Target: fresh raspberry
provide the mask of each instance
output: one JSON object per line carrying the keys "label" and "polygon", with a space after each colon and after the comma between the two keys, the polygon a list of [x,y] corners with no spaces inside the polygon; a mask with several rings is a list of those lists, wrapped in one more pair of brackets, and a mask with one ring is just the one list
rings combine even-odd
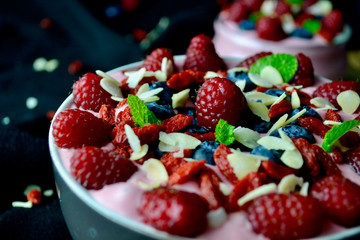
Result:
{"label": "fresh raspberry", "polygon": [[149,224],[155,228],[173,234],[181,236],[192,237],[201,233],[207,228],[207,215],[208,209],[207,204],[198,194],[172,189],[158,188],[144,193],[141,198],[138,210],[142,216],[145,223]]}
{"label": "fresh raspberry", "polygon": [[299,54],[295,55],[298,61],[298,68],[292,80],[292,83],[293,81],[295,85],[301,85],[304,87],[308,87],[313,85],[314,81],[314,71],[311,59],[302,53],[297,53]]}
{"label": "fresh raspberry", "polygon": [[114,183],[128,180],[137,169],[133,162],[127,159],[122,155],[117,153],[114,151],[104,150],[100,148],[94,147],[85,147],[77,149],[74,154],[70,160],[71,161],[70,170],[76,180],[83,186],[88,189],[100,189],[106,185]]}
{"label": "fresh raspberry", "polygon": [[315,182],[310,191],[310,195],[321,203],[321,207],[324,211],[327,216],[333,221],[344,226],[352,226],[356,225],[360,223],[360,187],[354,183],[347,179],[342,177],[336,176],[328,176],[316,182]]}
{"label": "fresh raspberry", "polygon": [[154,71],[161,70],[162,60],[165,56],[168,60],[171,60],[173,69],[175,69],[174,60],[173,55],[171,51],[165,48],[158,48],[154,50],[145,58],[145,59],[140,68],[146,68],[147,71]]}
{"label": "fresh raspberry", "polygon": [[260,52],[256,54],[248,57],[246,58],[238,64],[237,63],[237,67],[241,67],[250,68],[252,64],[253,64],[259,59],[263,57],[268,56],[274,54],[271,52]]}
{"label": "fresh raspberry", "polygon": [[226,120],[229,124],[234,125],[241,119],[243,111],[247,108],[247,103],[245,98],[243,94],[239,88],[231,80],[224,78],[215,77],[207,81],[199,88],[198,93],[195,104],[196,114],[197,120],[199,125],[206,128],[211,131],[214,131],[217,124],[220,119]]}
{"label": "fresh raspberry", "polygon": [[356,172],[359,176],[360,174],[360,146],[357,147],[352,149],[346,152],[344,158],[345,158],[345,162],[348,163],[355,173]]}
{"label": "fresh raspberry", "polygon": [[337,102],[336,97],[342,92],[348,90],[352,90],[360,94],[360,84],[354,81],[334,81],[332,82],[323,84],[318,87],[313,93],[312,97],[322,97],[327,99],[336,107],[340,109],[341,109]]}
{"label": "fresh raspberry", "polygon": [[279,0],[277,4],[275,9],[275,13],[279,15],[280,16],[284,14],[289,14],[289,13],[291,14],[292,13],[290,5],[286,2],[283,0]]}
{"label": "fresh raspberry", "polygon": [[101,119],[96,117],[92,114],[88,112],[77,109],[68,109],[60,113],[59,113],[53,123],[53,135],[55,142],[58,147],[67,148],[78,148],[84,146],[95,146],[99,147],[110,141],[111,126]]}
{"label": "fresh raspberry", "polygon": [[341,32],[344,26],[343,16],[340,10],[334,9],[327,15],[322,19],[322,28],[335,33]]}
{"label": "fresh raspberry", "polygon": [[262,3],[263,5],[264,0],[242,0],[241,2],[247,6],[250,10],[252,12],[256,12],[260,10]]}
{"label": "fresh raspberry", "polygon": [[186,52],[186,58],[183,66],[184,70],[191,69],[198,71],[202,71],[205,72],[209,71],[226,70],[226,66],[224,62],[219,56],[216,52],[214,45],[211,38],[203,34],[201,34],[192,38]]}
{"label": "fresh raspberry", "polygon": [[227,12],[228,13],[227,18],[227,20],[232,21],[238,23],[242,20],[247,19],[247,18],[249,14],[249,10],[247,6],[241,2],[237,1],[231,4]]}
{"label": "fresh raspberry", "polygon": [[254,231],[258,233],[262,234],[271,239],[281,240],[282,239],[296,239],[313,237],[321,231],[321,226],[323,225],[324,221],[318,202],[311,198],[296,194],[284,194],[272,193],[260,197],[254,200],[253,204],[249,208],[247,212],[247,217]]}
{"label": "fresh raspberry", "polygon": [[232,153],[230,149],[226,145],[222,143],[215,151],[213,156],[217,167],[220,171],[230,182],[234,184],[238,182],[239,180],[235,173],[234,174],[234,170],[229,161],[227,157],[228,155]]}
{"label": "fresh raspberry", "polygon": [[86,73],[73,84],[73,88],[72,92],[74,97],[74,102],[78,108],[88,109],[98,112],[103,104],[108,104],[115,107],[116,103],[112,98],[111,100],[111,95],[103,89],[100,85],[101,77],[92,73]]}
{"label": "fresh raspberry", "polygon": [[256,30],[259,38],[267,40],[275,41],[279,41],[287,37],[287,36],[282,27],[280,19],[276,18],[268,17],[263,17],[258,20],[258,21],[256,25]]}

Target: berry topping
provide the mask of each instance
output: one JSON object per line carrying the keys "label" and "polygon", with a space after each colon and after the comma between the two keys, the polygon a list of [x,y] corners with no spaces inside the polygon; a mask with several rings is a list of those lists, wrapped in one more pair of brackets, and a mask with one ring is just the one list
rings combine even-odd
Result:
{"label": "berry topping", "polygon": [[229,124],[234,125],[239,121],[242,116],[242,114],[247,107],[246,99],[240,89],[229,79],[216,77],[209,80],[204,83],[199,89],[195,104],[197,121],[199,125],[208,129],[214,131],[217,124],[220,119],[226,120]]}
{"label": "berry topping", "polygon": [[328,31],[335,33],[341,32],[344,26],[343,16],[341,12],[339,10],[335,9],[334,9],[327,15],[322,19],[322,28]]}
{"label": "berry topping", "polygon": [[297,53],[296,57],[298,61],[298,68],[292,80],[295,85],[301,85],[304,87],[308,87],[313,85],[314,81],[314,72],[312,63],[310,58],[305,55],[302,53]]}
{"label": "berry topping", "polygon": [[357,147],[352,149],[347,152],[346,151],[345,157],[345,161],[350,165],[354,172],[356,172],[359,176],[360,174],[360,146]]}
{"label": "berry topping", "polygon": [[312,187],[310,192],[311,196],[318,200],[321,204],[321,207],[324,211],[327,216],[333,221],[339,224],[346,226],[352,226],[360,223],[360,187],[349,180],[339,176],[328,176],[316,182]]}
{"label": "berry topping", "polygon": [[124,158],[123,155],[117,153],[113,151],[109,151],[94,147],[86,147],[77,149],[71,159],[71,163],[70,170],[73,175],[77,181],[87,189],[100,189],[106,185],[118,182],[126,181],[131,177],[133,173],[137,171],[137,167],[129,160]]}
{"label": "berry topping", "polygon": [[195,236],[204,231],[207,225],[207,220],[206,216],[208,211],[207,203],[198,195],[194,193],[187,192],[171,189],[159,188],[144,193],[141,198],[138,210],[142,216],[145,223],[149,224],[158,229],[177,235],[190,237]]}
{"label": "berry topping", "polygon": [[261,52],[259,53],[258,53],[254,55],[250,56],[246,58],[238,64],[237,63],[237,67],[240,67],[251,68],[249,67],[259,59],[266,56],[271,55],[272,55],[272,52]]}
{"label": "berry topping", "polygon": [[249,14],[249,11],[246,5],[239,1],[236,1],[232,3],[227,12],[228,13],[227,18],[229,20],[235,22],[239,22],[247,18]]}
{"label": "berry topping", "polygon": [[173,69],[175,69],[174,61],[172,52],[169,50],[165,48],[158,48],[154,50],[145,58],[145,59],[143,63],[140,67],[140,68],[144,67],[147,71],[154,71],[162,70],[162,62],[165,57],[169,60],[171,61],[172,70]]}
{"label": "berry topping", "polygon": [[264,0],[242,0],[242,3],[246,5],[250,10],[250,11],[255,12],[260,10],[262,3],[263,5]]}
{"label": "berry topping", "polygon": [[279,41],[283,39],[287,36],[283,29],[281,25],[281,21],[277,18],[267,17],[262,17],[264,18],[260,18],[256,25],[256,29],[257,31],[258,37],[262,39],[275,41]]}
{"label": "berry topping", "polygon": [[271,239],[295,239],[306,238],[314,236],[319,232],[324,221],[318,204],[314,199],[296,194],[284,194],[273,193],[259,197],[253,203],[249,208],[247,212],[247,217],[254,231],[262,234]]}
{"label": "berry topping", "polygon": [[78,108],[88,109],[98,112],[103,104],[108,104],[115,107],[117,103],[111,98],[111,94],[107,92],[100,86],[100,82],[103,77],[96,75],[92,73],[86,73],[73,84],[73,91],[72,91],[74,98],[74,102]]}
{"label": "berry topping", "polygon": [[84,146],[95,146],[99,147],[105,144],[110,141],[110,137],[111,127],[106,122],[101,119],[96,117],[92,114],[88,112],[77,109],[68,109],[58,114],[53,123],[53,135],[55,142],[58,147],[69,148],[76,148]]}
{"label": "berry topping", "polygon": [[198,71],[202,71],[204,72],[209,71],[226,70],[226,66],[223,60],[217,54],[213,43],[211,38],[203,34],[201,34],[196,36],[191,40],[190,44],[187,49],[186,54],[186,58],[184,64],[184,69],[192,69]]}

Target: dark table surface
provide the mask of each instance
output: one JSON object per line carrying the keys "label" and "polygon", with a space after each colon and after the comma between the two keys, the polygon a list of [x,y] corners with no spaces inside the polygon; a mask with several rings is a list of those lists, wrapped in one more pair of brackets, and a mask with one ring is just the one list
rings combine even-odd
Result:
{"label": "dark table surface", "polygon": [[[201,32],[213,37],[212,23],[220,8],[220,4],[227,1],[205,0],[183,0],[175,1],[157,0],[95,1],[66,0],[58,1],[32,0],[25,1],[14,0],[2,2],[0,9],[0,184],[2,184],[0,198],[0,239],[71,239],[62,216],[57,196],[43,197],[42,203],[30,209],[12,207],[11,203],[15,201],[26,201],[23,191],[30,184],[38,184],[43,190],[52,189],[55,193],[55,187],[47,142],[47,137],[51,114],[69,94],[73,82],[86,72],[98,69],[105,71],[129,63],[141,60],[156,47],[168,47],[176,54],[184,54],[190,39]],[[355,78],[359,76],[360,63],[359,58],[360,40],[357,28],[360,4],[356,1],[348,1],[342,6],[340,1],[334,2],[348,13],[344,18],[355,27],[353,37],[349,43],[348,48],[351,63],[347,77]],[[33,62],[41,57],[59,64],[49,71],[34,71]],[[142,37],[142,32],[152,32],[151,37],[141,43],[138,39]],[[75,61],[80,61],[83,66],[76,71],[69,69],[69,66],[76,67]],[[135,4],[134,10],[131,5],[119,5],[123,2]],[[31,99],[38,101],[31,105]]]}

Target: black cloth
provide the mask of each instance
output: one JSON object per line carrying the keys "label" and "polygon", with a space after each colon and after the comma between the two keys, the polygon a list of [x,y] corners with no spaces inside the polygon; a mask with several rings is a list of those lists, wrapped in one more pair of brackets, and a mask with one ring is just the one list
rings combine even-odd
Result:
{"label": "black cloth", "polygon": [[[68,0],[55,1],[37,0],[13,0],[2,2],[0,10],[0,182],[2,186],[0,196],[0,239],[71,239],[63,218],[56,193],[47,140],[50,123],[47,113],[57,109],[71,91],[72,83],[87,71],[93,72],[98,69],[105,71],[129,63],[141,60],[156,47],[168,47],[176,54],[183,54],[191,38],[196,34],[203,33],[213,36],[212,22],[220,8],[216,0],[187,0],[177,1],[155,0],[140,0],[137,9],[130,11],[123,10],[117,17],[109,17],[106,13],[112,5],[118,7],[120,1],[90,1]],[[26,201],[23,191],[29,184],[38,184],[43,190],[52,189],[55,195],[43,198],[42,203],[30,209],[12,207],[12,201]],[[56,59],[60,65],[52,72],[33,70],[33,63],[39,56],[48,60]],[[135,28],[150,32],[156,28],[155,34],[147,46],[142,46],[131,36]],[[80,71],[69,73],[68,68],[69,64],[78,59],[84,64]],[[35,108],[26,107],[26,99],[33,97],[39,100]],[[158,23],[164,17],[169,21],[166,28],[159,28]],[[45,19],[50,19],[51,25],[46,25]]]}

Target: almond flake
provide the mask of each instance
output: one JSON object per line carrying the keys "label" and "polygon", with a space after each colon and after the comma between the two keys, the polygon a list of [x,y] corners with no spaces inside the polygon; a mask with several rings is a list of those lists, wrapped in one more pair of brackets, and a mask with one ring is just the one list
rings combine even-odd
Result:
{"label": "almond flake", "polygon": [[111,99],[115,100],[113,101],[122,102],[120,101],[124,100],[124,98],[111,96]]}
{"label": "almond flake", "polygon": [[173,153],[173,155],[175,158],[179,157],[184,158],[184,149],[179,149],[179,150]]}
{"label": "almond flake", "polygon": [[356,111],[360,104],[360,99],[359,94],[352,90],[346,90],[338,94],[337,98],[336,98],[338,103],[344,112],[350,115],[354,113]]}
{"label": "almond flake", "polygon": [[277,187],[275,183],[270,183],[261,186],[249,192],[239,199],[237,203],[238,203],[239,206],[243,206],[246,203],[259,197],[267,194],[273,192],[275,192]]}
{"label": "almond flake", "polygon": [[163,72],[158,70],[159,71],[156,71],[154,75],[158,81],[165,81],[167,80],[167,76],[166,73]]}
{"label": "almond flake", "polygon": [[128,76],[127,82],[129,87],[131,88],[135,88],[138,84],[143,78],[145,75],[146,69],[144,68],[142,68],[137,71],[125,72],[125,75]]}
{"label": "almond flake", "polygon": [[294,144],[290,143],[284,139],[272,136],[266,136],[264,137],[263,137],[258,140],[258,144],[262,145],[263,146],[269,150],[292,150],[295,148]]}
{"label": "almond flake", "polygon": [[215,72],[211,71],[207,71],[204,77],[204,79],[208,79],[220,76]]}
{"label": "almond flake", "polygon": [[244,92],[246,85],[246,80],[239,80],[235,82],[235,85],[240,88],[241,91]]}
{"label": "almond flake", "polygon": [[297,91],[293,91],[291,95],[291,101],[292,109],[295,109],[301,106],[301,102],[299,97]]}
{"label": "almond flake", "polygon": [[270,88],[274,85],[273,84],[260,77],[260,75],[252,73],[248,73],[248,76],[252,83],[253,82],[255,85],[263,87]]}
{"label": "almond flake", "polygon": [[138,137],[134,132],[132,128],[128,125],[126,123],[125,128],[125,132],[128,139],[128,141],[132,150],[135,152],[140,152],[141,150],[141,146],[140,141]]}
{"label": "almond flake", "polygon": [[260,10],[264,15],[269,16],[273,15],[275,12],[275,10],[277,2],[276,2],[272,0],[265,0],[261,6]]}
{"label": "almond flake", "polygon": [[301,85],[294,86],[288,85],[290,86],[286,87],[285,91],[286,89],[286,92],[291,92],[295,89],[300,89],[304,87]]}
{"label": "almond flake", "polygon": [[292,149],[294,150],[285,150],[285,151],[280,158],[283,163],[287,166],[294,169],[300,169],[302,166],[304,161],[301,154],[297,149]]}
{"label": "almond flake", "polygon": [[231,149],[232,153],[228,154],[227,159],[232,167],[235,174],[239,180],[240,180],[248,174],[248,173],[253,172],[257,172],[261,163],[262,160],[268,160],[266,157],[245,153]]}
{"label": "almond flake", "polygon": [[302,177],[298,177],[293,174],[290,174],[282,178],[278,185],[278,192],[280,193],[289,194],[290,192],[294,192],[296,188],[296,186],[302,187],[303,183],[303,179]]}
{"label": "almond flake", "polygon": [[272,106],[278,103],[279,103],[286,98],[287,94],[286,93],[282,93],[276,100],[272,105]]}
{"label": "almond flake", "polygon": [[36,189],[37,190],[41,192],[42,191],[40,186],[34,184],[30,184],[32,185],[28,185],[25,189],[23,193],[25,197],[26,196],[27,196],[29,192]]}
{"label": "almond flake", "polygon": [[278,98],[279,97],[267,94],[261,92],[253,91],[254,92],[249,92],[245,93],[245,98],[246,96],[247,101],[251,101],[255,102],[260,101],[265,105],[268,106],[274,103]]}
{"label": "almond flake", "polygon": [[260,102],[258,102],[248,101],[248,106],[249,108],[252,112],[254,114],[261,118],[263,120],[267,122],[271,121],[270,120],[270,117],[268,116],[269,112],[269,110],[264,103]]}
{"label": "almond flake", "polygon": [[227,214],[224,208],[222,207],[220,207],[215,210],[213,210],[209,211],[207,215],[208,225],[212,228],[217,228],[224,224],[227,219]]}
{"label": "almond flake", "polygon": [[157,159],[151,158],[150,158],[141,165],[141,169],[146,172],[146,175],[149,180],[154,181],[151,183],[147,183],[140,180],[138,181],[137,182],[140,187],[146,190],[150,190],[158,187],[163,183],[167,182],[169,178],[168,174],[165,167],[161,161]]}
{"label": "almond flake", "polygon": [[326,99],[321,97],[315,97],[317,98],[312,98],[310,101],[311,104],[315,106],[324,110],[328,109],[337,110],[334,105],[329,102],[330,101]]}
{"label": "almond flake", "polygon": [[37,58],[33,63],[33,67],[34,71],[38,72],[46,70],[45,69],[45,67],[47,63],[47,60],[45,58],[41,57]]}
{"label": "almond flake", "polygon": [[189,97],[190,88],[189,90],[189,88],[184,90],[183,90],[177,93],[172,95],[172,108],[174,109],[178,107],[183,107],[187,99],[188,101]]}
{"label": "almond flake", "polygon": [[159,150],[165,152],[170,152],[181,149],[194,149],[199,145],[201,144],[201,141],[189,135],[183,133],[173,132],[175,133],[170,133],[160,132],[159,137],[160,142],[159,145]]}
{"label": "almond flake", "polygon": [[304,182],[299,192],[300,195],[307,197],[308,195],[309,186],[309,182]]}
{"label": "almond flake", "polygon": [[231,192],[231,190],[228,185],[222,182],[220,182],[219,186],[220,190],[225,196],[229,196]]}
{"label": "almond flake", "polygon": [[167,57],[164,57],[162,60],[161,68],[161,72],[163,72],[166,78],[167,80],[167,78],[173,71],[172,64],[171,60],[168,60]]}
{"label": "almond flake", "polygon": [[53,196],[54,192],[52,189],[48,189],[44,191],[43,190],[43,195],[47,197],[49,197]]}
{"label": "almond flake", "polygon": [[265,80],[273,84],[274,85],[278,85],[283,83],[283,79],[279,71],[275,68],[271,66],[267,66],[263,68],[260,73],[260,77]]}
{"label": "almond flake", "polygon": [[316,16],[324,16],[329,14],[333,8],[333,6],[331,2],[327,0],[321,0],[323,1],[318,1],[314,4],[307,8],[307,11],[311,14],[315,15]]}
{"label": "almond flake", "polygon": [[23,202],[19,201],[16,201],[12,202],[12,207],[16,207],[27,208],[32,208],[33,204],[31,201]]}
{"label": "almond flake", "polygon": [[44,70],[48,72],[53,72],[59,65],[59,61],[56,59],[52,59],[46,62]]}
{"label": "almond flake", "polygon": [[293,15],[289,13],[287,14],[285,14],[281,15],[281,19],[282,27],[285,32],[285,33],[290,34],[296,29],[296,26]]}
{"label": "almond flake", "polygon": [[257,132],[251,129],[239,126],[234,131],[234,135],[237,141],[244,145],[245,146],[252,149],[258,146],[259,145],[257,142],[260,138],[260,134]]}
{"label": "almond flake", "polygon": [[306,112],[306,111],[305,107],[304,109],[300,111],[291,117],[287,120],[286,121],[284,124],[284,126],[292,122],[301,116]]}
{"label": "almond flake", "polygon": [[[326,120],[322,122],[324,123],[322,124],[327,125],[333,125],[331,126],[339,125],[342,123],[340,122],[333,121],[327,120]],[[355,132],[360,133],[359,125],[358,127],[354,127],[354,128],[349,131],[351,131]]]}
{"label": "almond flake", "polygon": [[137,96],[146,103],[153,102],[158,100],[161,99],[157,96],[156,95],[163,91],[163,88],[158,88],[150,90],[149,90],[145,92],[138,94],[137,92]]}
{"label": "almond flake", "polygon": [[232,68],[227,71],[228,73],[241,72],[248,72],[248,68],[244,67],[236,67]]}
{"label": "almond flake", "polygon": [[145,156],[148,152],[149,146],[147,144],[143,144],[145,145],[142,145],[140,151],[131,153],[130,160],[134,160],[132,161],[140,159]]}
{"label": "almond flake", "polygon": [[100,86],[107,92],[111,94],[112,96],[122,98],[123,96],[120,87],[121,86],[119,82],[110,80],[109,78],[102,78],[100,82]]}
{"label": "almond flake", "polygon": [[141,94],[146,92],[150,90],[150,87],[148,83],[144,83],[146,84],[141,85],[138,90],[136,94],[137,96],[141,95]]}
{"label": "almond flake", "polygon": [[268,135],[277,129],[285,125],[286,120],[288,116],[288,114],[285,114],[277,120],[269,130],[267,133],[267,135]]}

